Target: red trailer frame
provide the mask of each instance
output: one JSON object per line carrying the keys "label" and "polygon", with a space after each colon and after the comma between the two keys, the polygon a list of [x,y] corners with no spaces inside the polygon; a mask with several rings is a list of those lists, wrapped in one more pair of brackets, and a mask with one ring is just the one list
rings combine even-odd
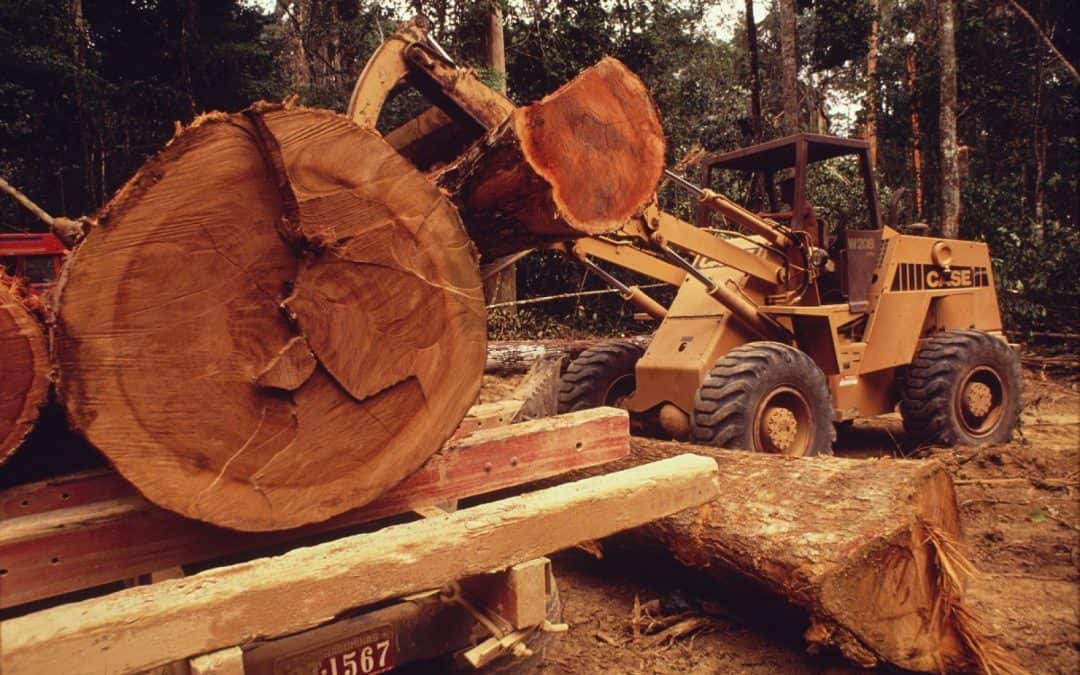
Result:
{"label": "red trailer frame", "polygon": [[67,248],[56,236],[50,233],[18,233],[16,234],[0,234],[0,263],[7,274],[25,279],[28,287],[32,292],[43,296],[51,293],[56,284]]}

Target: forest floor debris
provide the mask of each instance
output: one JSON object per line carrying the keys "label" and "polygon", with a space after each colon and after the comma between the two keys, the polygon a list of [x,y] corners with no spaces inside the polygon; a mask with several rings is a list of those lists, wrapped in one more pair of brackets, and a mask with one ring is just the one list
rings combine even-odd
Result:
{"label": "forest floor debris", "polygon": [[[992,637],[1011,652],[1033,673],[1074,673],[1080,669],[1080,478],[1080,378],[1075,371],[1028,369],[1021,429],[1012,443],[986,448],[919,448],[905,437],[897,415],[861,421],[840,433],[836,455],[851,457],[901,456],[940,459],[953,477],[964,521],[968,554],[981,573],[968,589],[973,610],[983,617]],[[804,652],[805,619],[796,611],[733,583],[724,588],[661,557],[653,559],[605,545],[603,559],[576,548],[555,556],[555,568],[571,631],[549,649],[541,672],[585,674],[616,672],[692,675],[699,673],[865,673],[830,654],[811,656]],[[512,391],[515,380],[488,376],[483,395],[497,399],[502,387]]]}

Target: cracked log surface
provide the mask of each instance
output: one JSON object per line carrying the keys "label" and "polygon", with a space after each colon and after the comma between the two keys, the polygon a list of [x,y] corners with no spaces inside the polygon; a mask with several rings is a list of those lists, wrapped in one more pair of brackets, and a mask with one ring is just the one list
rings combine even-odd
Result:
{"label": "cracked log surface", "polygon": [[31,429],[48,394],[48,375],[49,371],[48,350],[45,335],[37,319],[27,306],[27,300],[13,281],[0,272],[0,372],[0,465],[15,452]]}
{"label": "cracked log surface", "polygon": [[190,517],[241,530],[281,529],[319,521],[370,501],[420,466],[451,434],[476,397],[485,360],[486,326],[476,255],[455,208],[424,177],[377,136],[328,111],[259,105],[241,114],[209,114],[179,134],[158,156],[144,165],[97,217],[99,223],[72,257],[61,284],[56,330],[60,397],[71,421],[150,501]]}

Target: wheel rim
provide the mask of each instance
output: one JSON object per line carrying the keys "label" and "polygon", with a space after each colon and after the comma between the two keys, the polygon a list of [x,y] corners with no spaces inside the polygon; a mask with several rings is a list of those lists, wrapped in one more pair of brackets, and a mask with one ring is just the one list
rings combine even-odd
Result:
{"label": "wheel rim", "polygon": [[964,377],[956,391],[954,399],[955,416],[967,434],[977,438],[988,436],[994,432],[1003,418],[1007,400],[1006,389],[1003,378],[998,371],[989,366],[980,366],[973,369]]}
{"label": "wheel rim", "polygon": [[778,387],[767,395],[755,410],[754,427],[755,451],[798,456],[809,454],[815,433],[815,427],[810,403],[802,393],[792,387]]}
{"label": "wheel rim", "polygon": [[603,405],[621,408],[625,408],[624,402],[633,392],[636,387],[634,374],[627,374],[614,379],[604,392],[603,400]]}

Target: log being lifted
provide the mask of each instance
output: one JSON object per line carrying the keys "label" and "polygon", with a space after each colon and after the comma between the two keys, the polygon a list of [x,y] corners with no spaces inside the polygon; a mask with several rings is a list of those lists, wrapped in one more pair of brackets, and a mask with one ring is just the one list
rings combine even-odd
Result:
{"label": "log being lifted", "polygon": [[665,139],[657,112],[642,81],[615,58],[607,57],[549,96],[532,105],[515,109],[508,118],[443,171],[436,182],[451,193],[464,214],[469,233],[487,259],[519,251],[542,243],[615,231],[652,201],[664,168]]}
{"label": "log being lifted", "polygon": [[630,458],[604,466],[605,472],[688,452],[714,457],[720,469],[720,497],[708,504],[638,528],[635,535],[666,546],[683,564],[704,570],[729,583],[734,571],[807,611],[811,623],[805,635],[813,650],[832,645],[864,667],[886,662],[913,671],[944,672],[969,667],[973,662],[984,671],[1009,659],[983,638],[969,609],[963,605],[963,578],[967,567],[956,545],[962,536],[956,499],[948,474],[938,462],[797,458],[721,450],[634,438]]}
{"label": "log being lifted", "polygon": [[19,446],[36,421],[39,409],[47,399],[49,366],[46,338],[37,318],[29,306],[29,300],[15,281],[0,271],[0,465],[4,462]]}
{"label": "log being lifted", "polygon": [[[240,530],[281,529],[316,522],[369,502],[413,471],[449,437],[476,398],[485,362],[486,324],[476,251],[452,202],[378,135],[328,111],[259,104],[244,113],[204,115],[138,171],[97,217],[98,224],[74,254],[61,280],[55,337],[59,394],[74,428],[87,437],[151,501],[184,515]],[[610,136],[592,123],[575,121],[574,110],[621,128],[658,118],[638,79],[617,62],[606,60],[564,89],[510,118],[534,121],[521,129],[525,150],[512,168],[500,143],[470,154],[468,175],[488,178],[464,181],[455,201],[469,209],[479,189],[484,208],[501,214],[500,228],[519,222],[520,239],[546,237],[560,212],[566,236],[615,227],[650,197],[662,167],[662,135],[633,129]],[[626,157],[634,158],[633,174],[640,173],[642,156],[656,160],[634,189],[594,203],[571,193],[584,185],[581,166],[603,178],[623,170],[602,168]],[[522,183],[499,183],[499,175],[534,177]],[[609,156],[615,138],[625,145],[624,154]],[[616,107],[605,118],[596,105]],[[572,166],[556,152],[577,158]]]}

